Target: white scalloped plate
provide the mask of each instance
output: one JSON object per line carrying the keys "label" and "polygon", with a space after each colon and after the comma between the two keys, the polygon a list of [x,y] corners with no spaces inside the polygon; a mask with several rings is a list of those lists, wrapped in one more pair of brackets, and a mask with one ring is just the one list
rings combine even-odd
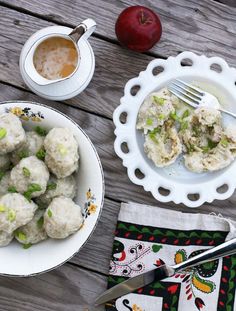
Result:
{"label": "white scalloped plate", "polygon": [[[116,127],[115,131],[116,139],[114,145],[115,151],[119,157],[123,160],[123,164],[127,169],[129,178],[133,183],[143,186],[146,191],[150,191],[155,198],[162,202],[167,202],[172,201],[177,204],[182,203],[190,207],[197,207],[201,205],[205,202],[211,202],[216,199],[223,200],[229,198],[233,193],[236,187],[236,161],[226,168],[216,172],[200,174],[192,173],[185,168],[181,157],[172,165],[166,168],[157,168],[153,163],[145,154],[143,148],[144,138],[142,132],[136,130],[136,121],[139,109],[147,95],[154,91],[166,86],[169,81],[175,78],[180,78],[186,81],[196,84],[204,90],[208,91],[216,96],[223,107],[236,113],[236,69],[230,68],[224,60],[218,57],[207,58],[205,55],[199,56],[191,52],[184,52],[175,57],[169,57],[167,60],[157,59],[150,62],[146,70],[140,73],[139,76],[128,81],[124,90],[124,95],[121,99],[121,103],[114,112],[113,119]],[[224,123],[236,122],[230,117],[224,116]],[[125,112],[127,115],[125,123],[120,122],[120,116]],[[187,59],[193,63],[189,66],[184,66],[180,63]],[[155,76],[155,71],[157,67],[162,67],[163,71]],[[136,86],[140,86],[136,95],[132,95],[132,91]],[[126,143],[128,147],[128,152],[122,148],[122,143]],[[224,185],[228,185],[223,193],[219,188]],[[143,174],[142,178],[136,173],[138,168]],[[164,193],[160,193],[160,187],[169,190]],[[220,72],[216,71],[212,65],[216,65]],[[191,194],[197,194],[193,200]]]}

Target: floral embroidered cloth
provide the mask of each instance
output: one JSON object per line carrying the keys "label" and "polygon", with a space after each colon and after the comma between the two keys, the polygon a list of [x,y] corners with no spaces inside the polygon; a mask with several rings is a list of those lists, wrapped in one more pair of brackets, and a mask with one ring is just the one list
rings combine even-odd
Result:
{"label": "floral embroidered cloth", "polygon": [[[158,265],[165,263],[172,265],[186,260],[186,259],[236,236],[236,223],[218,216],[185,213],[132,203],[121,205],[114,242],[112,258],[110,264],[110,275],[108,281],[109,288],[129,278],[154,268],[154,264]],[[229,256],[222,259],[201,265],[183,274],[178,274],[162,281],[157,281],[132,293],[106,304],[106,311],[195,311],[199,310],[212,311],[236,311],[235,293],[236,287],[236,256]]]}

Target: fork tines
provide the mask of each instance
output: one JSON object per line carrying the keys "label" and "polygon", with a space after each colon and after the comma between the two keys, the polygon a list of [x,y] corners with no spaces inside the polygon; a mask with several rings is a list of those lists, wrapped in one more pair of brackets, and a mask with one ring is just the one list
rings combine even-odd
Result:
{"label": "fork tines", "polygon": [[181,80],[177,79],[176,79],[172,81],[171,82],[167,87],[170,92],[183,101],[192,106],[196,108],[199,104],[201,100],[201,98],[204,94],[201,90]]}

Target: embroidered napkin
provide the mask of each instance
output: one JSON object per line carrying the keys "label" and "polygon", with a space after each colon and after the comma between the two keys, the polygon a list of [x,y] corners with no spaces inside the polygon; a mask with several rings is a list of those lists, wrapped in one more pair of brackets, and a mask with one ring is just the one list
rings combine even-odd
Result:
{"label": "embroidered napkin", "polygon": [[[135,203],[121,204],[113,248],[113,252],[110,264],[110,275],[108,281],[109,288],[129,278],[154,268],[154,264],[160,265],[164,263],[172,265],[183,261],[209,248],[217,245],[236,236],[236,223],[218,216],[198,214],[183,213]],[[212,311],[236,311],[235,293],[236,287],[236,256],[228,256],[228,257],[202,265],[185,273],[178,274],[162,281],[157,281],[106,305],[106,311],[195,311],[199,310]]]}

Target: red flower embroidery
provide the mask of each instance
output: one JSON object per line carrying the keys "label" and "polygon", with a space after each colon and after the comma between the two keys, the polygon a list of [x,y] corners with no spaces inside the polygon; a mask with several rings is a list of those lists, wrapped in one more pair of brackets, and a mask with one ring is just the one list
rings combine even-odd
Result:
{"label": "red flower embroidery", "polygon": [[172,285],[167,288],[168,292],[172,293],[170,294],[175,294],[178,288],[178,284],[174,285]]}

